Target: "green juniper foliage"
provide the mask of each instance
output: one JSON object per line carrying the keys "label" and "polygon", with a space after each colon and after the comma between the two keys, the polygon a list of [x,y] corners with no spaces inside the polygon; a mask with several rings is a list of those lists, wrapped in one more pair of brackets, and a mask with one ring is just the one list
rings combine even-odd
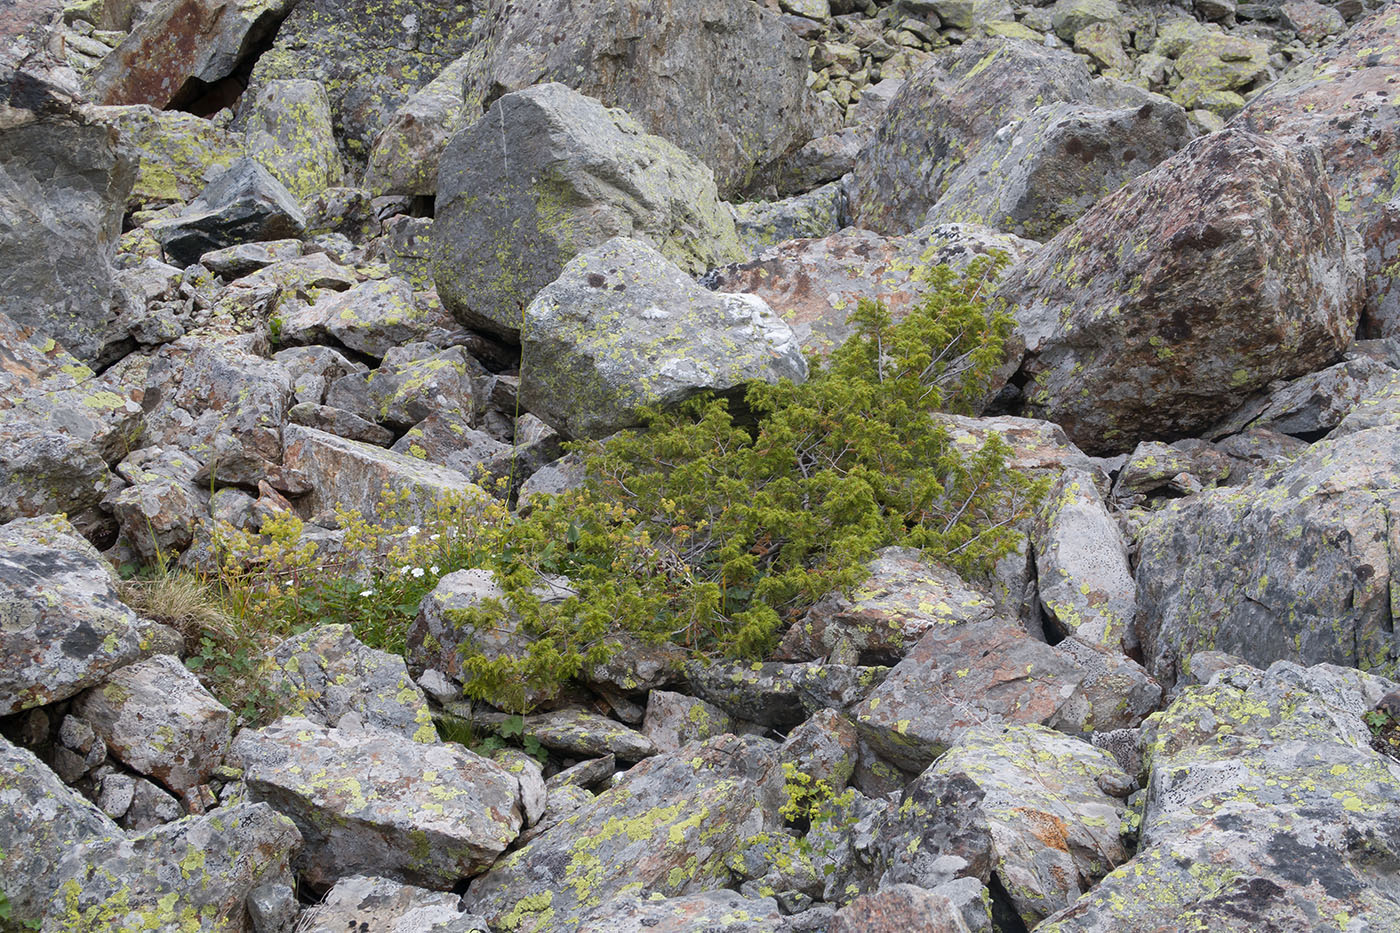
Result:
{"label": "green juniper foliage", "polygon": [[[982,261],[960,276],[944,265],[925,272],[926,294],[897,324],[883,305],[865,300],[851,318],[858,331],[825,362],[814,359],[807,383],[752,384],[741,404],[704,395],[672,412],[648,411],[645,428],[583,447],[591,481],[583,491],[554,498],[514,525],[511,543],[494,562],[513,609],[536,639],[525,657],[466,657],[468,695],[498,704],[527,686],[546,689],[609,656],[617,632],[740,657],[760,657],[772,648],[784,625],[821,596],[860,583],[867,559],[885,545],[911,546],[967,575],[984,574],[1016,545],[1015,524],[1031,513],[1045,486],[1007,467],[1008,446],[994,435],[981,448],[962,449],[935,413],[970,412],[987,393],[1013,324],[1009,316],[985,296],[1002,262]],[[579,595],[560,604],[544,604],[534,593],[541,572],[567,575]],[[508,607],[488,606],[469,621],[486,626]]]}

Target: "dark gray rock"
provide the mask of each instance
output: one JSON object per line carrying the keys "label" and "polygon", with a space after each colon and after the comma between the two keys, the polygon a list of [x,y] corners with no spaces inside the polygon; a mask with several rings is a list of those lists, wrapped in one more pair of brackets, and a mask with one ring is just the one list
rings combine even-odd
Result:
{"label": "dark gray rock", "polygon": [[287,189],[259,163],[248,157],[235,162],[212,182],[177,216],[153,223],[148,229],[158,238],[165,253],[181,265],[193,264],[204,253],[243,243],[300,237],[306,226],[305,214]]}

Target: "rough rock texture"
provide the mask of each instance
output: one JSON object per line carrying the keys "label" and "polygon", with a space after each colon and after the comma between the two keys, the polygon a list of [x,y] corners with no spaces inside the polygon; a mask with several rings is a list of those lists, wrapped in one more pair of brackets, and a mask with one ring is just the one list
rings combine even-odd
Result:
{"label": "rough rock texture", "polygon": [[714,293],[699,286],[657,250],[638,240],[615,238],[572,259],[559,277],[533,300],[523,315],[522,352],[531,363],[522,374],[520,403],[568,438],[600,438],[640,423],[640,409],[646,406],[672,407],[703,391],[734,392],[750,381],[804,380],[808,369],[790,330],[760,298]]}
{"label": "rough rock texture", "polygon": [[751,898],[729,890],[718,890],[661,899],[626,896],[611,900],[601,906],[578,927],[579,933],[691,933],[700,929],[710,933],[763,933],[780,929],[782,919],[776,902],[770,898]]}
{"label": "rough rock texture", "polygon": [[339,186],[343,180],[342,167],[333,132],[329,103],[324,89],[318,81],[304,79],[272,80],[263,85],[252,103],[246,126],[247,151],[251,157],[261,164],[299,201],[304,201],[328,188]]}
{"label": "rough rock texture", "polygon": [[104,119],[116,126],[124,146],[131,150],[136,164],[136,174],[128,199],[129,206],[161,205],[190,200],[244,152],[244,144],[240,136],[190,113],[160,110],[147,105],[104,107],[99,111]]}
{"label": "rough rock texture", "polygon": [[469,326],[513,336],[519,332],[523,309],[578,253],[620,235],[647,241],[691,275],[745,255],[730,213],[718,199],[711,172],[664,139],[648,135],[635,119],[556,83],[508,94],[495,102],[483,118],[451,139],[440,164],[434,226],[436,285],[445,305]]}
{"label": "rough rock texture", "polygon": [[364,177],[364,185],[375,195],[436,195],[439,162],[450,137],[480,114],[463,112],[463,81],[475,57],[469,53],[450,64],[430,82],[407,99],[375,138]]}
{"label": "rough rock texture", "polygon": [[722,888],[728,878],[727,857],[741,841],[769,824],[761,798],[777,779],[773,743],[752,737],[721,736],[708,742],[689,744],[673,755],[655,756],[628,771],[621,782],[551,829],[496,864],[490,872],[473,882],[466,897],[467,910],[485,916],[493,925],[529,933],[570,933],[580,928],[589,913],[618,894],[678,896]]}
{"label": "rough rock texture", "polygon": [[157,780],[176,793],[182,794],[205,782],[222,761],[231,740],[233,714],[210,694],[176,657],[159,655],[112,672],[102,685],[86,692],[74,703],[74,712],[90,723],[111,754],[137,772]]}
{"label": "rough rock texture", "polygon": [[203,253],[243,243],[301,236],[306,226],[306,216],[288,190],[259,163],[246,157],[233,163],[213,181],[178,215],[151,225],[148,229],[158,238],[165,253],[181,265],[195,263]]}
{"label": "rough rock texture", "polygon": [[[995,620],[932,629],[854,711],[861,737],[891,762],[912,770],[925,767],[950,747],[967,727],[990,723],[1039,724],[1070,733],[1136,726],[1155,707],[1161,692],[1129,661],[1118,659],[1110,676],[1094,670],[1093,661],[1107,667],[1110,662],[1085,646],[1085,657],[1031,638],[1022,630]],[[1105,676],[1113,682],[1094,688],[1094,679]]]}
{"label": "rough rock texture", "polygon": [[294,820],[306,841],[296,866],[313,884],[326,884],[370,870],[394,880],[444,890],[490,865],[518,834],[522,824],[517,780],[497,765],[456,745],[421,745],[397,734],[376,730],[327,729],[304,719],[286,718],[262,730],[243,730],[236,738],[229,758],[242,768],[252,799],[265,801]]}
{"label": "rough rock texture", "polygon": [[82,361],[95,361],[105,342],[109,321],[115,317],[112,259],[121,231],[123,209],[136,175],[131,154],[120,146],[117,129],[97,118],[74,110],[32,112],[23,108],[53,91],[22,73],[0,72],[0,233],[0,313],[57,341]]}
{"label": "rough rock texture", "polygon": [[400,884],[388,879],[362,875],[341,879],[327,894],[323,901],[303,914],[297,925],[298,933],[344,933],[351,928],[398,933],[486,933],[487,929],[483,921],[461,912],[457,895]]}
{"label": "rough rock texture", "polygon": [[825,238],[781,243],[749,261],[722,266],[704,275],[701,283],[717,291],[752,294],[766,301],[791,327],[804,352],[828,353],[854,333],[847,320],[862,298],[883,301],[896,320],[901,319],[924,290],[916,272],[926,265],[946,264],[963,269],[978,257],[1004,251],[1014,262],[1026,258],[1037,244],[974,225],[953,224],[922,228],[905,236],[885,237],[868,230],[847,229]]}
{"label": "rough rock texture", "polygon": [[1385,929],[1400,923],[1400,907],[1389,866],[1396,863],[1398,846],[1389,816],[1400,799],[1400,764],[1370,748],[1371,732],[1361,717],[1395,684],[1356,672],[1324,665],[1306,669],[1282,661],[1263,672],[1242,666],[1220,673],[1211,685],[1190,687],[1146,731],[1148,779],[1139,853],[1079,901],[1036,927],[1046,933],[1093,933],[1157,927],[1164,921],[1211,930],[1343,930],[1359,920],[1364,928]]}
{"label": "rough rock texture", "polygon": [[626,110],[650,131],[666,138],[713,169],[721,191],[728,196],[745,188],[753,178],[826,130],[827,122],[807,86],[807,56],[804,44],[769,10],[748,0],[688,0],[601,2],[593,0],[490,0],[484,61],[470,71],[467,81],[468,105],[487,106],[503,94],[544,82],[560,81],[609,106]]}
{"label": "rough rock texture", "polygon": [[1051,623],[1061,637],[1073,635],[1084,641],[1114,650],[1130,651],[1135,645],[1136,586],[1123,533],[1102,500],[1090,474],[1074,469],[1065,471],[1047,496],[1033,541],[1040,598]]}
{"label": "rough rock texture", "polygon": [[701,699],[665,690],[653,689],[647,694],[647,703],[641,730],[662,753],[673,752],[694,741],[703,741],[734,730],[734,721],[726,712]]}
{"label": "rough rock texture", "polygon": [[850,215],[858,226],[888,234],[903,234],[916,228],[949,185],[952,173],[1010,121],[1048,103],[1088,101],[1093,91],[1088,68],[1068,51],[1038,47],[1026,42],[998,38],[966,42],[943,64],[929,64],[908,79],[883,116],[873,138],[857,159],[850,191]]}
{"label": "rough rock texture", "polygon": [[956,903],[945,895],[909,884],[892,884],[875,892],[862,895],[836,913],[829,928],[830,933],[931,933],[972,933]]}
{"label": "rough rock texture", "polygon": [[1023,119],[1000,129],[995,140],[987,142],[969,161],[951,174],[946,191],[924,217],[924,223],[955,222],[981,224],[1034,240],[1048,239],[1103,197],[1172,155],[1193,136],[1184,110],[1161,98],[1138,106],[1114,110],[1079,104],[1059,103],[1037,108]]}
{"label": "rough rock texture", "polygon": [[341,506],[359,511],[363,515],[376,515],[387,491],[404,498],[403,507],[409,516],[425,514],[444,501],[484,502],[486,494],[456,471],[359,442],[347,440],[313,429],[290,425],[285,430],[285,468],[290,473],[298,473],[308,478],[311,490],[301,504],[312,516]]}
{"label": "rough rock texture", "polygon": [[820,600],[785,633],[776,657],[792,661],[812,660],[830,655],[864,664],[893,664],[901,660],[931,627],[988,620],[997,613],[991,598],[971,587],[949,569],[925,563],[917,550],[893,547],[882,550],[868,565],[870,576],[849,595],[837,593]]}
{"label": "rough rock texture", "polygon": [[1213,429],[1209,436],[1220,437],[1248,430],[1266,430],[1302,437],[1314,437],[1327,433],[1336,427],[1366,399],[1374,397],[1392,385],[1399,374],[1389,366],[1364,355],[1307,375],[1259,395]]}
{"label": "rough rock texture", "polygon": [[244,57],[274,29],[295,0],[167,0],[157,5],[83,82],[90,98],[101,104],[146,104],[162,110],[173,104],[189,103],[208,86],[233,73]]}
{"label": "rough rock texture", "polygon": [[356,716],[367,727],[394,732],[419,743],[432,744],[438,739],[425,698],[420,688],[411,680],[402,657],[367,647],[355,638],[348,625],[322,625],[285,640],[270,653],[270,668],[263,677],[269,691],[280,696],[279,712],[332,728],[346,715]]}
{"label": "rough rock texture", "polygon": [[141,930],[252,933],[246,919],[246,900],[262,884],[292,884],[288,858],[302,842],[293,823],[263,804],[238,804],[204,816],[192,817],[135,834],[89,841],[69,851],[57,868],[59,882],[42,929],[45,933],[84,930]]}
{"label": "rough rock texture", "polygon": [[257,59],[244,100],[252,101],[267,82],[279,79],[309,79],[319,81],[327,92],[334,121],[335,134],[354,172],[362,168],[377,135],[405,101],[467,51],[475,36],[476,5],[462,0],[426,6],[394,0],[386,3],[375,0],[300,0],[279,27],[272,48]]}
{"label": "rough rock texture", "polygon": [[1092,453],[1128,450],[1141,438],[1175,437],[1205,428],[1262,386],[1325,366],[1335,360],[1352,339],[1360,303],[1360,257],[1342,223],[1315,152],[1233,130],[1203,138],[1101,202],[1009,274],[999,290],[1015,308],[1029,354],[1024,364],[1029,411],[1059,424],[1074,441]]}
{"label": "rough rock texture", "polygon": [[328,294],[317,302],[288,314],[283,320],[280,336],[282,344],[294,344],[336,342],[352,350],[377,358],[383,358],[392,348],[456,330],[455,322],[436,304],[418,300],[409,282],[397,276],[367,281],[340,293]]}
{"label": "rough rock texture", "polygon": [[647,736],[609,718],[577,709],[567,709],[526,717],[522,726],[524,734],[533,738],[545,747],[566,753],[572,757],[594,758],[610,755],[625,761],[638,761],[656,754],[658,749]]}
{"label": "rough rock texture", "polygon": [[105,679],[111,671],[137,660],[151,641],[148,625],[118,599],[116,575],[96,551],[63,517],[21,519],[0,527],[0,654],[7,662],[0,666],[0,716],[65,699]]}
{"label": "rough rock texture", "polygon": [[1393,673],[1400,653],[1391,622],[1395,551],[1388,518],[1400,493],[1391,464],[1400,453],[1400,425],[1370,428],[1317,444],[1271,479],[1267,476],[1245,486],[1215,489],[1171,504],[1144,527],[1138,541],[1138,627],[1147,668],[1166,683],[1179,678],[1187,656],[1198,650],[1225,650],[1258,665],[1285,658],[1306,663],[1330,662]]}
{"label": "rough rock texture", "polygon": [[1399,176],[1395,127],[1400,124],[1400,109],[1389,91],[1400,72],[1400,13],[1385,7],[1355,25],[1343,38],[1296,66],[1247,105],[1232,123],[1257,134],[1268,136],[1290,146],[1302,140],[1319,148],[1342,215],[1359,229],[1366,254],[1367,284],[1366,326],[1374,335],[1400,334],[1400,288],[1396,288],[1395,263],[1400,257],[1400,213],[1393,204]]}
{"label": "rough rock texture", "polygon": [[121,830],[99,809],[68,786],[31,753],[0,737],[0,891],[7,897],[13,922],[31,924],[40,920],[59,881],[55,869],[62,857],[73,847],[89,840],[118,836]]}

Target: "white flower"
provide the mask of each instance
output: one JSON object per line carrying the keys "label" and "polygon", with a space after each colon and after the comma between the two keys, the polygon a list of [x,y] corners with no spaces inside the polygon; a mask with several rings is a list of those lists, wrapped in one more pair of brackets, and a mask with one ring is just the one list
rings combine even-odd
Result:
{"label": "white flower", "polygon": [[437,565],[432,565],[429,569],[430,573],[436,576],[440,573],[440,567]]}
{"label": "white flower", "polygon": [[410,535],[414,535],[418,534],[421,530],[419,526],[415,525],[411,525],[406,529],[406,533]]}
{"label": "white flower", "polygon": [[367,589],[360,592],[359,595],[362,597],[367,597],[372,596],[374,592],[373,589]]}
{"label": "white flower", "polygon": [[424,569],[420,567],[412,568],[412,576],[416,578],[421,578],[424,574]]}
{"label": "white flower", "polygon": [[435,533],[429,536],[429,540],[436,541],[440,539],[441,535],[440,533]]}
{"label": "white flower", "polygon": [[410,569],[407,565],[405,565],[399,568],[399,573],[404,574],[408,573]]}

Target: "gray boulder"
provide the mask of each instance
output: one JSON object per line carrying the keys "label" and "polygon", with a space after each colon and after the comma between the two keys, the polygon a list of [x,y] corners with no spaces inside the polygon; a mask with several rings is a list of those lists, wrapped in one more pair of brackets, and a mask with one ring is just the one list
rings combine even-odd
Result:
{"label": "gray boulder", "polygon": [[1138,629],[1147,668],[1166,683],[1180,678],[1186,657],[1199,650],[1224,650],[1260,666],[1283,658],[1304,663],[1330,662],[1390,674],[1400,655],[1390,618],[1394,551],[1386,518],[1400,492],[1391,464],[1400,453],[1400,425],[1382,425],[1321,442],[1278,472],[1242,486],[1216,489],[1171,503],[1145,525],[1138,539]]}
{"label": "gray boulder", "polygon": [[62,516],[16,520],[0,527],[0,600],[5,624],[0,629],[0,653],[9,661],[0,667],[0,716],[66,699],[105,679],[113,670],[136,661],[154,641],[148,625],[118,599],[118,578],[96,550]]}
{"label": "gray boulder", "polygon": [[61,858],[74,847],[90,840],[119,836],[122,832],[104,813],[66,784],[29,751],[16,746],[0,736],[0,893],[4,894],[10,908],[10,921],[31,926],[41,921],[60,879],[56,870]]}
{"label": "gray boulder", "polygon": [[400,106],[374,140],[363,183],[375,196],[394,195],[436,196],[439,163],[448,141],[465,125],[473,121],[480,113],[465,114],[463,104],[463,81],[478,56],[468,53],[450,64],[426,85],[412,95]]}
{"label": "gray boulder", "polygon": [[1270,381],[1298,376],[1334,362],[1353,337],[1361,296],[1361,259],[1337,209],[1315,152],[1232,130],[1204,137],[1103,200],[1008,275],[998,290],[1014,307],[1028,351],[1023,367],[1029,412],[1057,423],[1090,454],[1129,450],[1140,439],[1173,437],[1204,429]]}
{"label": "gray boulder", "polygon": [[416,933],[488,933],[484,921],[462,912],[456,895],[400,884],[389,879],[357,874],[337,882],[318,905],[307,909],[298,920],[296,929],[301,933],[344,933],[349,929],[383,930],[396,933],[409,927]]}
{"label": "gray boulder", "polygon": [[257,161],[245,157],[235,162],[212,182],[178,215],[152,223],[147,229],[158,239],[164,252],[182,266],[195,263],[203,253],[242,243],[300,237],[306,227],[306,216],[290,192]]}
{"label": "gray boulder", "polygon": [[683,694],[654,688],[648,692],[645,712],[641,730],[662,753],[673,752],[694,741],[704,741],[722,734],[735,731],[733,719],[726,712],[701,699]]}
{"label": "gray boulder", "polygon": [[774,166],[810,139],[827,131],[829,124],[807,82],[809,72],[805,45],[768,9],[744,0],[697,0],[684,4],[624,0],[620,3],[591,0],[493,0],[486,6],[487,34],[482,61],[467,76],[467,106],[486,107],[503,94],[556,80],[604,103],[630,112],[648,131],[664,137],[713,169],[721,191],[728,195],[744,189],[756,175]]}
{"label": "gray boulder", "polygon": [[120,235],[124,208],[135,178],[135,163],[112,125],[72,107],[45,108],[60,92],[26,73],[6,68],[0,72],[0,213],[6,219],[0,226],[0,313],[58,342],[82,361],[96,361],[108,338],[109,323],[116,315],[112,260]]}
{"label": "gray boulder", "polygon": [[499,766],[456,745],[424,745],[395,733],[371,729],[328,729],[304,719],[285,718],[264,729],[239,732],[229,758],[243,769],[251,798],[269,803],[297,823],[306,843],[296,862],[297,869],[315,884],[330,884],[341,878],[370,871],[398,881],[444,890],[489,866],[517,836],[522,824],[518,781]]}
{"label": "gray boulder", "polygon": [[135,179],[128,200],[128,207],[162,206],[193,199],[213,179],[244,153],[244,141],[239,135],[195,114],[161,110],[144,104],[100,108],[98,112],[118,129],[123,144],[131,149],[136,163]]}
{"label": "gray boulder", "polygon": [[951,184],[952,173],[970,159],[1006,124],[1045,104],[1088,101],[1094,92],[1087,66],[1069,51],[1000,38],[965,42],[946,60],[926,65],[907,80],[879,122],[874,135],[856,161],[850,188],[850,213],[855,225],[889,235],[903,234],[915,229]]}
{"label": "gray boulder", "polygon": [[619,235],[646,241],[692,275],[745,255],[729,211],[718,199],[712,173],[669,142],[647,134],[635,119],[557,83],[508,94],[496,101],[483,118],[451,139],[440,164],[433,235],[435,250],[435,280],[442,300],[466,325],[516,337],[524,308],[579,253]]}
{"label": "gray boulder", "polygon": [[567,437],[598,438],[638,424],[642,406],[672,407],[703,391],[740,392],[748,381],[805,380],[807,367],[790,329],[759,298],[713,293],[698,285],[654,248],[633,239],[615,238],[572,259],[557,280],[541,291],[523,315],[522,352],[527,361],[520,388],[521,404]]}
{"label": "gray boulder", "polygon": [[303,79],[272,80],[263,85],[251,106],[246,127],[246,145],[248,154],[270,172],[297,201],[304,201],[325,190],[342,184],[343,173],[334,135],[329,104],[324,87],[318,81]]}
{"label": "gray boulder", "polygon": [[59,882],[42,929],[46,933],[76,930],[144,929],[158,931],[191,930],[200,933],[255,933],[247,918],[249,896],[264,884],[293,884],[288,860],[302,842],[293,823],[263,804],[237,804],[204,816],[192,817],[125,836],[119,834],[86,842],[69,850],[57,867]]}
{"label": "gray boulder", "polygon": [[1210,431],[1209,436],[1218,437],[1239,433],[1249,429],[1266,430],[1302,437],[1318,437],[1334,429],[1366,400],[1386,390],[1400,375],[1389,366],[1365,356],[1358,356],[1262,392]]}
{"label": "gray boulder", "polygon": [[951,175],[946,190],[923,219],[926,224],[951,222],[981,224],[1034,240],[1048,239],[1103,197],[1180,150],[1193,136],[1185,111],[1163,97],[1138,106],[1114,110],[1081,104],[1060,102],[1035,109],[1019,121],[1008,124]]}
{"label": "gray boulder", "polygon": [[782,918],[777,902],[770,898],[750,898],[730,890],[716,890],[676,897],[655,899],[629,895],[613,899],[602,905],[578,927],[579,933],[690,933],[699,929],[711,933],[767,933],[781,929]]}
{"label": "gray boulder", "polygon": [[679,896],[723,888],[728,880],[727,859],[744,839],[773,825],[763,803],[782,787],[772,742],[730,735],[686,746],[674,754],[653,757],[631,769],[617,785],[536,838],[473,882],[465,899],[468,911],[485,916],[495,927],[508,924],[521,933],[574,933],[599,906],[620,894]]}

